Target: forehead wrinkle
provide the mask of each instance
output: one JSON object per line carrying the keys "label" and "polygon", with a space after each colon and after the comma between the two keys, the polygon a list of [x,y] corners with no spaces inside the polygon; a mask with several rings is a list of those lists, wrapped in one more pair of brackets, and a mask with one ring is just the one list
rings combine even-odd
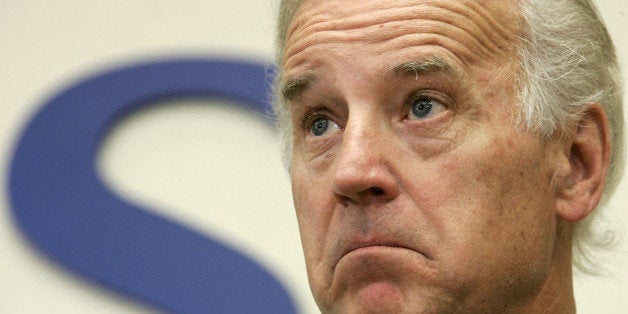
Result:
{"label": "forehead wrinkle", "polygon": [[[392,38],[387,42],[383,43],[379,53],[383,56],[391,52],[401,51],[405,49],[409,49],[430,46],[434,46],[441,47],[460,59],[462,63],[467,65],[479,62],[482,60],[477,51],[465,45],[461,45],[455,40],[447,36],[436,34],[420,34],[412,33]],[[333,56],[334,46],[329,47],[330,42],[315,42],[315,43],[305,47],[300,51],[292,53],[284,62],[283,66],[284,70],[294,70],[300,67],[309,68],[315,68],[321,65],[322,60],[329,55]],[[309,54],[307,53],[313,49],[313,53]],[[346,44],[346,42],[342,42],[339,44]],[[311,55],[315,56],[313,59]]]}
{"label": "forehead wrinkle", "polygon": [[[331,10],[323,11],[324,6],[319,6],[306,12],[310,14],[300,14],[306,5],[302,5],[295,15],[286,37],[290,37],[301,29],[306,29],[318,24],[325,23],[331,25],[330,29],[335,30],[345,30],[350,28],[342,27],[343,24],[350,24],[357,21],[358,26],[353,28],[361,28],[366,26],[379,24],[385,22],[389,15],[385,14],[381,15],[377,15],[375,19],[373,19],[375,12],[386,11],[397,8],[406,8],[407,4],[395,6],[394,1],[383,2],[374,2],[379,8],[367,10],[366,5],[362,5],[361,9],[355,14],[349,16],[341,17],[343,4],[336,4],[333,6],[339,10]],[[308,4],[314,1],[304,1],[304,3]],[[382,8],[383,5],[389,6]],[[323,1],[317,1],[318,4]],[[369,19],[373,21],[368,23]],[[365,20],[364,17],[370,18]]]}
{"label": "forehead wrinkle", "polygon": [[[388,41],[394,42],[414,37],[420,38],[440,35],[441,40],[437,40],[441,45],[446,43],[457,42],[464,38],[471,39],[471,44],[463,45],[455,45],[464,47],[466,58],[473,61],[480,55],[498,54],[509,44],[502,44],[513,37],[507,35],[506,28],[496,21],[486,8],[479,5],[463,3],[448,4],[437,2],[429,3],[433,6],[419,5],[413,5],[412,10],[408,10],[407,4],[403,6],[391,6],[381,9],[353,14],[343,18],[334,18],[329,14],[316,13],[321,9],[312,9],[312,12],[303,13],[297,17],[297,21],[289,38],[283,64],[287,65],[289,59],[303,51],[321,44],[348,43],[366,40],[371,43],[382,43]],[[384,32],[377,27],[384,24],[391,26]],[[450,36],[453,29],[459,35]],[[415,41],[409,41],[414,45],[420,45]],[[424,23],[427,18],[432,23]],[[421,20],[416,18],[422,16]]]}
{"label": "forehead wrinkle", "polygon": [[[442,8],[460,16],[462,18],[459,24],[455,25],[446,21],[441,21],[464,30],[470,34],[476,34],[479,36],[471,36],[480,43],[480,45],[495,54],[499,54],[501,50],[506,50],[510,47],[509,43],[515,38],[514,34],[516,28],[508,27],[508,22],[504,20],[498,22],[496,14],[492,14],[489,9],[493,1],[468,1],[440,2],[436,1],[432,4],[436,7]],[[465,27],[465,22],[470,22],[475,26]],[[511,14],[500,14],[505,18]],[[511,4],[507,13],[512,13],[510,9],[513,5]],[[511,0],[499,0],[502,1],[511,3]],[[507,21],[511,22],[512,18]]]}
{"label": "forehead wrinkle", "polygon": [[480,54],[478,50],[471,48],[466,45],[462,45],[457,41],[447,36],[439,34],[421,34],[412,33],[396,37],[385,43],[384,53],[395,50],[402,51],[402,50],[430,46],[435,46],[440,47],[447,51],[452,53],[465,64],[470,64],[480,62],[485,54]]}

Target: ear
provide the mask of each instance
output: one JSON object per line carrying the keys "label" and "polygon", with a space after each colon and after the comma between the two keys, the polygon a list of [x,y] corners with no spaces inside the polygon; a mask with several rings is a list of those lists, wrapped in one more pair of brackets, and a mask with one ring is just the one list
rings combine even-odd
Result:
{"label": "ear", "polygon": [[572,138],[565,142],[563,164],[560,168],[559,175],[557,202],[557,216],[568,222],[577,222],[588,216],[597,206],[601,198],[610,161],[610,154],[611,150],[609,122],[605,111],[600,104],[590,104],[581,117]]}

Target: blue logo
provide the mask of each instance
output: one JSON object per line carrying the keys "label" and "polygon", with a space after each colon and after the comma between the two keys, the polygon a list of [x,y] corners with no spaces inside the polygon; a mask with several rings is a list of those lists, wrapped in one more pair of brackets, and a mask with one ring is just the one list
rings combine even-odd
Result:
{"label": "blue logo", "polygon": [[107,131],[123,116],[153,102],[170,98],[215,97],[234,100],[246,109],[266,113],[268,106],[268,72],[265,66],[256,63],[199,59],[178,59],[131,66],[92,77],[65,90],[45,104],[29,124],[19,142],[12,161],[9,184],[11,206],[18,226],[33,244],[52,258],[72,271],[114,290],[144,301],[166,311],[180,313],[295,313],[295,305],[286,290],[273,275],[249,258],[217,241],[124,201],[112,193],[98,177],[95,163],[96,153]]}

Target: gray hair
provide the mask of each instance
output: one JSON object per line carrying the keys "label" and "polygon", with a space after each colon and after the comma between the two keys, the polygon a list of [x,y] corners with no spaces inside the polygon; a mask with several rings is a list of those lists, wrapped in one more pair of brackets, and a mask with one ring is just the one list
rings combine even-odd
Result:
{"label": "gray hair", "polygon": [[282,63],[284,56],[284,50],[286,46],[288,29],[296,12],[304,0],[280,0],[277,22],[276,45],[276,56],[277,72],[274,78],[274,82],[273,109],[274,113],[282,140],[282,156],[284,164],[290,172],[289,166],[292,158],[292,127],[290,119],[291,117],[290,111],[282,94],[281,85],[283,80]]}
{"label": "gray hair", "polygon": [[[520,40],[515,43],[519,58],[519,73],[517,81],[518,100],[520,104],[519,116],[513,118],[521,125],[547,139],[558,131],[570,136],[569,132],[578,122],[588,104],[598,103],[603,106],[609,118],[612,145],[610,166],[601,206],[585,219],[577,223],[574,233],[573,247],[574,255],[573,264],[581,271],[594,273],[598,270],[591,251],[596,248],[604,248],[614,242],[613,234],[599,227],[601,212],[616,189],[622,176],[624,155],[622,92],[621,75],[613,43],[600,16],[591,0],[519,0],[522,33]],[[283,76],[279,67],[275,80],[275,95],[274,108],[284,145],[284,162],[289,165],[291,158],[292,133],[290,119],[290,111],[278,88]],[[282,0],[279,8],[276,62],[281,65],[289,25],[303,0]]]}

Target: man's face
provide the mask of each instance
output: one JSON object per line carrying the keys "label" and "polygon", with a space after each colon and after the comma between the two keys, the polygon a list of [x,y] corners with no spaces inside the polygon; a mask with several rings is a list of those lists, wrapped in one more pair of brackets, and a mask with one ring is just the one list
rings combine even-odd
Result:
{"label": "man's face", "polygon": [[522,305],[542,288],[550,271],[556,238],[553,184],[558,146],[554,141],[544,142],[537,135],[519,130],[513,118],[518,110],[514,93],[516,65],[513,44],[519,19],[513,1],[356,1],[306,0],[296,15],[288,35],[283,68],[294,133],[292,171],[293,193],[312,292],[320,308],[326,312],[395,312],[493,310]]}

